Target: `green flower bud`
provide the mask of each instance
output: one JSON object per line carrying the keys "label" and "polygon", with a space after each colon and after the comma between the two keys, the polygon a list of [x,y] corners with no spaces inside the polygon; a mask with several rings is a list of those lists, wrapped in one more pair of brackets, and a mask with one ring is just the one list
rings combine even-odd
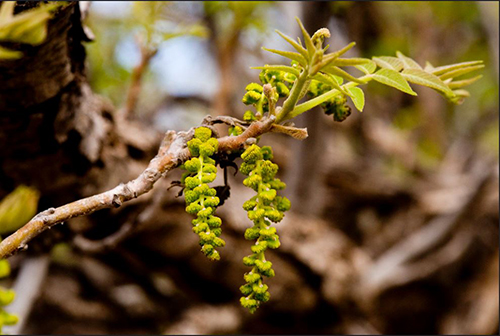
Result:
{"label": "green flower bud", "polygon": [[199,159],[195,157],[187,161],[184,165],[184,169],[185,169],[192,173],[196,173],[201,167],[201,163]]}
{"label": "green flower bud", "polygon": [[186,188],[191,189],[193,189],[201,183],[197,177],[187,177],[185,180],[185,182]]}
{"label": "green flower bud", "polygon": [[185,197],[186,203],[190,204],[191,203],[195,201],[199,198],[199,193],[197,193],[191,190],[187,190],[185,193]]}
{"label": "green flower bud", "polygon": [[243,116],[243,120],[246,121],[253,121],[257,120],[257,119],[252,111],[247,110],[244,114]]}
{"label": "green flower bud", "polygon": [[243,264],[246,266],[254,266],[255,264],[256,259],[255,258],[252,254],[251,256],[247,256],[243,258]]}
{"label": "green flower bud", "polygon": [[290,92],[287,86],[283,83],[279,82],[280,83],[276,83],[276,89],[279,96],[280,97],[286,97],[288,96]]}
{"label": "green flower bud", "polygon": [[186,212],[190,214],[197,214],[202,208],[202,206],[196,203],[192,203],[185,208]]}
{"label": "green flower bud", "polygon": [[255,164],[253,163],[243,162],[240,166],[239,170],[242,174],[247,175],[255,168]]}
{"label": "green flower bud", "polygon": [[242,100],[242,102],[246,105],[256,104],[261,98],[262,94],[254,91],[248,91],[244,96]]}
{"label": "green flower bud", "polygon": [[244,275],[244,278],[247,283],[254,283],[260,280],[261,278],[260,274],[259,273],[249,272]]}
{"label": "green flower bud", "polygon": [[269,146],[264,146],[261,148],[261,152],[263,155],[263,159],[266,160],[272,160],[273,158],[273,152],[271,147]]}
{"label": "green flower bud", "polygon": [[195,129],[194,137],[198,139],[202,142],[207,142],[205,141],[209,140],[212,135],[212,131],[209,128],[205,127],[199,127]]}
{"label": "green flower bud", "polygon": [[209,216],[208,220],[207,218],[207,223],[210,228],[212,229],[221,227],[222,222],[220,218],[213,216]]}
{"label": "green flower bud", "polygon": [[254,163],[259,160],[262,160],[263,156],[262,155],[261,150],[257,145],[253,144],[254,145],[249,146],[241,156],[242,159],[246,162],[250,163]]}
{"label": "green flower bud", "polygon": [[251,227],[253,228],[247,228],[245,231],[244,238],[247,240],[253,240],[258,238],[259,236],[259,229],[255,227]]}
{"label": "green flower bud", "polygon": [[266,217],[273,222],[275,222],[275,223],[279,222],[283,219],[284,215],[283,213],[277,210],[273,209],[271,210],[267,210],[265,213],[265,217]]}
{"label": "green flower bud", "polygon": [[263,87],[260,85],[256,83],[251,83],[247,85],[245,89],[247,91],[254,91],[260,93],[264,92],[263,91]]}
{"label": "green flower bud", "polygon": [[257,204],[257,202],[253,200],[249,200],[245,202],[244,201],[243,208],[246,212],[247,211],[253,210]]}
{"label": "green flower bud", "polygon": [[202,183],[209,183],[213,182],[216,178],[216,174],[214,173],[211,173],[207,174],[203,176],[202,177]]}
{"label": "green flower bud", "polygon": [[240,290],[243,295],[247,296],[251,294],[253,290],[252,285],[248,284],[247,284],[240,286]]}
{"label": "green flower bud", "polygon": [[198,156],[200,155],[199,151],[199,147],[202,143],[200,139],[196,138],[190,139],[187,143],[188,148],[192,156]]}

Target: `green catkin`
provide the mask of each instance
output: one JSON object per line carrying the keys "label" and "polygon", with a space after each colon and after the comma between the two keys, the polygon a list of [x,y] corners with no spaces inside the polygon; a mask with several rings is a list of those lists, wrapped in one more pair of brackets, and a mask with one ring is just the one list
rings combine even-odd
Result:
{"label": "green catkin", "polygon": [[277,223],[283,218],[284,212],[290,209],[290,201],[285,197],[278,196],[276,191],[284,188],[285,184],[275,177],[279,167],[271,161],[272,157],[272,150],[267,145],[261,148],[254,144],[247,148],[241,156],[243,160],[240,169],[242,173],[248,176],[243,182],[245,186],[253,189],[257,194],[243,204],[243,208],[247,213],[249,219],[253,221],[254,225],[245,231],[245,240],[255,240],[255,244],[251,248],[253,254],[243,258],[243,264],[253,268],[243,276],[247,283],[239,288],[243,295],[240,301],[242,306],[248,308],[250,312],[254,313],[261,303],[270,300],[268,286],[263,283],[264,277],[271,277],[275,275],[271,262],[266,260],[264,253],[268,248],[275,249],[281,245],[275,228],[271,226],[273,222]]}
{"label": "green catkin", "polygon": [[207,185],[215,180],[217,170],[215,165],[215,161],[211,158],[216,152],[218,148],[218,143],[217,139],[212,137],[212,131],[208,128],[204,127],[200,127],[195,130],[194,138],[187,143],[188,149],[193,157],[182,165],[182,168],[188,171],[183,174],[182,181],[185,187],[186,212],[197,216],[192,222],[193,226],[193,230],[200,238],[201,251],[211,260],[219,260],[220,256],[216,248],[225,246],[225,242],[219,237],[221,233],[221,218],[214,216],[215,210],[220,201],[216,194],[216,190]]}

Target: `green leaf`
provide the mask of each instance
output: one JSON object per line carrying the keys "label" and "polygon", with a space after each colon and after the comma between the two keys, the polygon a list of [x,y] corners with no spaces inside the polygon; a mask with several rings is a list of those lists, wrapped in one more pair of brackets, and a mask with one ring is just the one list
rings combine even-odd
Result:
{"label": "green leaf", "polygon": [[327,66],[339,57],[356,45],[355,41],[350,43],[350,44],[339,50],[329,54],[325,55],[324,56],[319,68],[320,70],[325,67]]}
{"label": "green leaf", "polygon": [[366,84],[366,82],[355,77],[338,67],[334,66],[330,66],[323,69],[322,70],[323,72],[338,76],[343,78],[349,81],[351,81],[355,82],[359,84]]}
{"label": "green leaf", "polygon": [[447,72],[439,76],[439,77],[443,80],[450,78],[455,78],[468,73],[485,67],[482,63],[481,65],[478,65],[467,67],[456,69],[452,71]]}
{"label": "green leaf", "polygon": [[397,51],[396,54],[403,64],[404,69],[422,69],[422,68],[417,62],[401,53],[402,52]]}
{"label": "green leaf", "polygon": [[405,79],[399,72],[389,69],[381,69],[371,75],[373,79],[381,83],[395,88],[408,94],[416,96],[417,95],[411,88],[408,83]]}
{"label": "green leaf", "polygon": [[309,59],[309,56],[307,51],[302,45],[298,43],[288,36],[282,33],[278,30],[275,30],[278,34],[295,48],[304,58]]}
{"label": "green leaf", "polygon": [[302,32],[304,38],[304,42],[308,52],[309,57],[311,58],[313,55],[315,51],[315,48],[310,35],[309,34],[298,17],[295,17],[296,20]]}
{"label": "green leaf", "polygon": [[400,74],[408,81],[412,83],[429,87],[442,93],[449,97],[454,95],[450,88],[442,81],[436,76],[423,70],[419,69],[406,69]]}
{"label": "green leaf", "polygon": [[397,58],[395,57],[385,56],[381,56],[379,57],[374,57],[372,58],[375,63],[381,68],[390,69],[395,71],[399,71],[403,69],[403,62]]}
{"label": "green leaf", "polygon": [[307,63],[306,59],[299,53],[287,51],[283,51],[274,49],[270,49],[266,48],[263,47],[262,49],[279,55],[298,62],[300,64],[305,67]]}
{"label": "green leaf", "polygon": [[319,81],[325,84],[329,85],[338,90],[345,95],[351,96],[352,95],[339,85],[337,81],[329,76],[325,75],[321,73],[316,73],[318,74],[314,75],[312,79]]}
{"label": "green leaf", "polygon": [[483,63],[483,61],[478,60],[480,61],[472,61],[459,63],[448,65],[442,66],[435,68],[432,69],[432,73],[437,76],[439,76],[450,71],[456,70],[458,69],[465,68]]}
{"label": "green leaf", "polygon": [[37,207],[38,207],[39,193],[36,189],[21,185],[0,201],[0,234],[11,232],[16,230],[28,222],[36,213]]}
{"label": "green leaf", "polygon": [[361,112],[362,112],[364,107],[365,101],[364,94],[363,90],[358,87],[353,87],[351,88],[346,88],[347,92],[348,90],[351,95],[351,98],[356,108]]}
{"label": "green leaf", "polygon": [[377,66],[375,62],[371,61],[369,63],[357,65],[356,68],[361,71],[367,75],[371,74],[375,71]]}
{"label": "green leaf", "polygon": [[253,69],[257,69],[264,70],[262,69],[269,70],[274,70],[281,71],[285,72],[290,73],[298,77],[299,75],[300,77],[300,71],[294,67],[281,65],[264,65],[266,66],[252,67],[250,68]]}
{"label": "green leaf", "polygon": [[448,86],[451,89],[458,89],[469,85],[473,83],[484,76],[480,75],[478,75],[478,76],[468,79],[466,79],[458,81],[454,81],[449,83]]}
{"label": "green leaf", "polygon": [[453,92],[455,96],[449,99],[454,103],[457,104],[461,104],[464,100],[466,98],[470,96],[470,94],[468,91],[461,89],[457,90],[454,90]]}
{"label": "green leaf", "polygon": [[337,66],[353,66],[365,64],[372,62],[370,59],[362,58],[338,58],[333,61],[332,65]]}
{"label": "green leaf", "polygon": [[21,58],[23,55],[23,53],[19,51],[16,51],[4,48],[0,46],[0,60],[12,60]]}
{"label": "green leaf", "polygon": [[3,259],[1,260],[0,261],[0,278],[3,278],[8,276],[9,274],[10,276],[10,271],[11,271],[9,262],[7,260]]}
{"label": "green leaf", "polygon": [[426,65],[425,66],[424,71],[431,72],[432,72],[436,69],[435,68],[429,61],[426,61]]}

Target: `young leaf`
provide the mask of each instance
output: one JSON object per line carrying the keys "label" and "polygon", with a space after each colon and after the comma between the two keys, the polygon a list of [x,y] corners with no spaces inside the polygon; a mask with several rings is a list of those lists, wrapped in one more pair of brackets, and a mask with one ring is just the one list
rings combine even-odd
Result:
{"label": "young leaf", "polygon": [[284,34],[278,30],[275,30],[278,34],[295,48],[304,58],[308,59],[309,57],[307,50],[299,43],[298,43],[288,36]]}
{"label": "young leaf", "polygon": [[448,65],[442,66],[435,68],[432,69],[432,73],[437,76],[439,76],[447,72],[463,68],[465,68],[483,63],[483,61],[468,61],[470,62],[465,62]]}
{"label": "young leaf", "polygon": [[461,89],[457,90],[454,90],[453,92],[455,96],[448,99],[451,101],[456,104],[461,104],[464,100],[465,98],[470,96],[470,94],[468,91]]}
{"label": "young leaf", "polygon": [[471,66],[457,69],[445,73],[439,76],[442,80],[446,80],[445,79],[458,77],[465,74],[485,67],[484,66],[483,63],[479,65]]}
{"label": "young leaf", "polygon": [[296,61],[300,64],[305,67],[307,63],[306,59],[299,53],[287,51],[283,51],[272,49],[265,48],[263,47],[262,49],[279,55],[290,59]]}
{"label": "young leaf", "polygon": [[23,53],[19,51],[10,50],[2,47],[0,45],[0,60],[4,59],[5,61],[6,59],[9,60],[18,59],[22,57],[23,55]]}
{"label": "young leaf", "polygon": [[315,48],[310,35],[309,34],[298,17],[295,17],[295,18],[297,22],[298,23],[303,35],[306,48],[310,58],[312,57],[315,51]]}
{"label": "young leaf", "polygon": [[290,73],[298,77],[300,75],[300,71],[294,67],[281,65],[264,65],[266,66],[255,67],[251,67],[251,69],[257,69],[264,70],[262,69],[269,70],[274,70],[281,71],[285,72]]}
{"label": "young leaf", "polygon": [[353,47],[354,47],[356,43],[355,42],[351,42],[350,44],[339,50],[324,56],[319,68],[320,70],[325,67],[331,64],[332,62],[345,53]]}
{"label": "young leaf", "polygon": [[458,81],[450,82],[447,86],[451,89],[458,89],[469,85],[473,83],[484,76],[480,75],[478,75],[478,76],[471,78]]}
{"label": "young leaf", "polygon": [[429,61],[426,61],[426,65],[425,66],[424,71],[431,72],[432,72],[436,69],[435,68]]}
{"label": "young leaf", "polygon": [[313,76],[313,79],[321,82],[331,86],[339,91],[345,95],[351,96],[352,95],[339,85],[337,81],[329,76],[325,75],[321,73],[317,73],[317,74]]}
{"label": "young leaf", "polygon": [[366,64],[371,62],[371,60],[364,58],[338,58],[333,61],[332,65],[337,66],[354,66],[359,65]]}
{"label": "young leaf", "polygon": [[365,64],[356,65],[355,67],[367,75],[372,74],[376,69],[377,65],[372,61],[369,62]]}
{"label": "young leaf", "polygon": [[416,96],[417,95],[411,88],[408,83],[405,79],[399,72],[389,69],[381,69],[371,75],[373,79],[381,83],[395,88],[408,94]]}
{"label": "young leaf", "polygon": [[353,87],[351,88],[346,88],[347,92],[348,90],[351,95],[351,98],[356,108],[361,112],[363,111],[365,101],[364,94],[364,93],[361,88],[357,87]]}
{"label": "young leaf", "polygon": [[401,71],[399,70],[403,69],[403,65],[402,61],[395,57],[383,56],[379,56],[381,57],[374,57],[372,58],[373,60],[379,67],[389,69],[396,71]]}
{"label": "young leaf", "polygon": [[338,67],[334,66],[330,66],[323,69],[322,70],[323,72],[338,76],[343,78],[349,81],[351,81],[355,82],[359,84],[365,84],[366,82],[355,77]]}
{"label": "young leaf", "polygon": [[438,77],[423,70],[419,69],[406,69],[400,74],[408,81],[412,83],[429,87],[435,90],[439,91],[447,96],[452,96],[454,95],[450,88],[442,81]]}
{"label": "young leaf", "polygon": [[419,69],[421,70],[422,68],[417,62],[401,53],[402,52],[397,51],[396,54],[403,64],[404,69]]}

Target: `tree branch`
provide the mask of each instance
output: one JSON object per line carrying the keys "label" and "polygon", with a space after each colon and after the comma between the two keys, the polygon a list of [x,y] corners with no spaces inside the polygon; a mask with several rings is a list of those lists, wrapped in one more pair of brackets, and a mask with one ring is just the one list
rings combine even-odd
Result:
{"label": "tree branch", "polygon": [[[186,146],[186,142],[193,136],[194,132],[192,128],[187,132],[179,132],[171,131],[167,132],[157,154],[150,162],[147,168],[135,179],[125,184],[121,184],[111,190],[70,203],[57,208],[51,208],[38,214],[21,228],[9,236],[0,243],[0,258],[8,257],[17,251],[25,248],[29,241],[47,229],[55,225],[66,221],[72,218],[90,214],[101,209],[121,206],[125,202],[138,197],[150,191],[153,187],[155,182],[166,175],[169,171],[179,166],[191,157],[189,151]],[[240,136],[227,136],[219,139],[219,152],[226,152],[240,149],[244,147],[248,139],[257,137],[269,131],[275,121],[275,116],[270,117],[251,124]]]}

